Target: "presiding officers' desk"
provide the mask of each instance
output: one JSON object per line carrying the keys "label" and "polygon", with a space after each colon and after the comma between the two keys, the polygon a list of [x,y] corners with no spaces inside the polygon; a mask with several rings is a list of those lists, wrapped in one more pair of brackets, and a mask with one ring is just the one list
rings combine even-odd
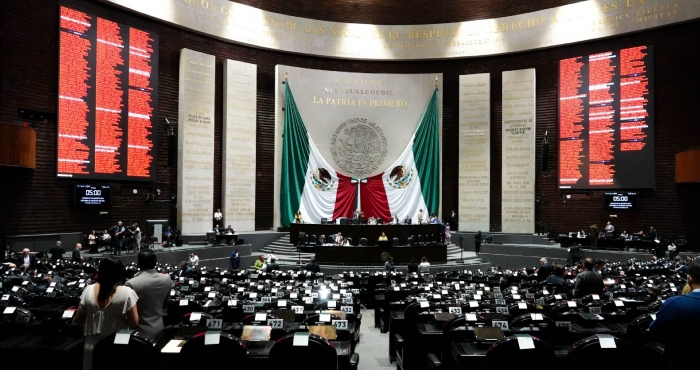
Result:
{"label": "presiding officers' desk", "polygon": [[395,266],[402,263],[408,263],[413,258],[419,259],[425,256],[430,263],[447,263],[447,247],[443,244],[437,245],[403,246],[393,247],[373,247],[351,246],[317,246],[315,249],[315,258],[318,263],[338,263],[353,264],[384,263],[381,258],[382,253],[387,252],[394,260]]}
{"label": "presiding officers' desk", "polygon": [[393,225],[389,224],[379,225],[354,225],[348,224],[344,225],[332,224],[291,224],[290,239],[291,243],[295,245],[299,245],[299,233],[303,232],[308,236],[314,235],[317,237],[321,235],[329,236],[341,232],[343,237],[351,237],[353,245],[358,245],[360,238],[366,238],[368,241],[368,245],[376,245],[380,235],[384,232],[390,241],[394,238],[398,238],[401,245],[408,244],[408,238],[413,235],[417,238],[420,235],[433,235],[433,238],[441,234],[441,224],[431,224]]}

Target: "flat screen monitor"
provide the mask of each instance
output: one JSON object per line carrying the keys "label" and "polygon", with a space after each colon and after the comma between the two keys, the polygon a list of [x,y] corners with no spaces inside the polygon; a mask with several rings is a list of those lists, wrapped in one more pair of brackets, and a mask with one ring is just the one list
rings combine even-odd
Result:
{"label": "flat screen monitor", "polygon": [[77,184],[74,185],[73,198],[73,204],[88,206],[105,206],[110,204],[111,195],[110,190],[111,190],[109,185],[99,185]]}
{"label": "flat screen monitor", "polygon": [[560,189],[643,189],[655,187],[654,131],[655,118],[654,103],[654,82],[653,47],[645,45],[630,48],[606,50],[590,55],[581,55],[561,60],[559,64],[558,113],[558,144],[559,148],[558,183]]}
{"label": "flat screen monitor", "polygon": [[638,209],[638,193],[634,192],[604,192],[605,205],[604,203],[605,209],[614,210]]}

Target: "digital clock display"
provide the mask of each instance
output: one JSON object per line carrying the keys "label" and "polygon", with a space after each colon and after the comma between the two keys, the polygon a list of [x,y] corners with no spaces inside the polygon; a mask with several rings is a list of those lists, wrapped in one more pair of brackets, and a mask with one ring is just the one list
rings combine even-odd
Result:
{"label": "digital clock display", "polygon": [[107,185],[98,185],[76,184],[74,188],[74,195],[73,202],[74,204],[95,206],[108,205],[110,201],[110,187]]}

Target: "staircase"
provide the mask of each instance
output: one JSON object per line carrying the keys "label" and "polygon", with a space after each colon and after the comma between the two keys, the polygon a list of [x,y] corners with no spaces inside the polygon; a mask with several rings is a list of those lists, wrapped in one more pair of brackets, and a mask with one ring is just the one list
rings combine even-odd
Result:
{"label": "staircase", "polygon": [[[260,249],[260,254],[265,254],[273,253],[278,259],[278,264],[297,264],[299,259],[299,254],[295,246],[290,241],[289,234],[278,239],[265,247]],[[461,257],[462,257],[460,247],[454,244],[449,244],[447,247],[447,263],[460,261]],[[300,253],[302,263],[306,263],[310,258],[314,257],[315,253]],[[474,260],[473,253],[468,254],[466,251],[464,254],[464,259]]]}

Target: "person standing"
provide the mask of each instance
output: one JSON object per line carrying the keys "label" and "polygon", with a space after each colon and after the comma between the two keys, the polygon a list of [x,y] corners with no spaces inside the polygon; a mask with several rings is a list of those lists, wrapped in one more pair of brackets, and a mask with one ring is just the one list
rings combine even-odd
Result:
{"label": "person standing", "polygon": [[140,270],[133,278],[127,281],[125,285],[134,290],[138,297],[138,331],[151,340],[156,342],[160,339],[164,327],[163,320],[163,308],[168,298],[171,287],[171,280],[169,276],[164,274],[158,273],[155,269],[157,261],[157,257],[155,251],[149,249],[145,249],[138,254],[138,266]]}
{"label": "person standing", "polygon": [[116,248],[114,254],[115,255],[121,255],[121,252],[125,237],[126,228],[123,225],[122,221],[118,221],[117,225],[115,228]]}
{"label": "person standing", "polygon": [[342,233],[340,232],[338,232],[335,237],[335,242],[337,245],[341,245],[343,241]]}
{"label": "person standing", "polygon": [[610,237],[613,235],[614,231],[614,227],[611,223],[611,221],[608,221],[605,227],[605,233],[606,237]]}
{"label": "person standing", "polygon": [[453,231],[458,231],[457,215],[455,211],[453,209],[451,212],[450,221],[452,228]]}
{"label": "person standing", "polygon": [[429,273],[430,265],[429,261],[428,263],[426,256],[422,257],[421,262],[418,266],[418,273]]}
{"label": "person standing", "polygon": [[420,209],[418,214],[417,217],[418,224],[423,224],[424,219],[423,212],[423,211],[424,210]]}
{"label": "person standing", "polygon": [[73,262],[77,262],[79,263],[83,261],[85,259],[81,256],[81,252],[82,246],[80,243],[77,243],[73,251],[72,252],[72,260]]}
{"label": "person standing", "polygon": [[194,268],[198,267],[199,261],[199,257],[195,254],[197,253],[192,252],[189,256],[189,265],[193,268]]}
{"label": "person standing", "polygon": [[445,241],[447,245],[451,244],[451,232],[450,225],[451,224],[447,223],[445,225]]}
{"label": "person standing", "polygon": [[602,275],[592,270],[595,268],[595,261],[591,258],[586,258],[584,261],[584,271],[578,274],[575,279],[574,296],[576,298],[581,298],[590,294],[603,294],[604,286]]}
{"label": "person standing", "polygon": [[84,333],[85,337],[83,370],[93,370],[93,351],[96,344],[103,338],[124,329],[137,327],[139,320],[137,306],[138,295],[130,288],[123,286],[123,282],[125,270],[121,261],[110,257],[102,260],[98,268],[97,282],[88,286],[83,290],[75,319],[76,324],[84,325]]}
{"label": "person standing", "polygon": [[477,232],[475,235],[475,251],[477,255],[480,254],[481,244],[483,241],[482,235],[481,231],[477,231]]}
{"label": "person standing", "polygon": [[309,262],[304,267],[304,269],[311,272],[320,273],[320,266],[316,263],[316,259],[312,257]]}
{"label": "person standing", "polygon": [[303,217],[301,211],[299,210],[294,216],[294,223],[301,224],[303,224]]}
{"label": "person standing", "polygon": [[219,226],[217,227],[221,228],[223,227],[222,224],[223,215],[220,208],[214,214],[214,225]]}
{"label": "person standing", "polygon": [[387,261],[385,263],[385,271],[390,272],[396,271],[395,270],[395,268],[393,264],[393,257],[388,257]]}
{"label": "person standing", "polygon": [[137,223],[133,223],[133,232],[135,243],[135,249],[141,250],[141,241],[142,237],[140,229]]}
{"label": "person standing", "polygon": [[700,261],[696,260],[689,263],[686,278],[690,292],[684,295],[671,297],[665,300],[649,328],[652,337],[665,343],[664,356],[670,364],[669,368],[681,370],[690,369],[695,369],[697,365],[689,358],[697,347],[697,343],[688,336],[700,330],[700,291]]}
{"label": "person standing", "polygon": [[230,257],[231,261],[231,268],[234,270],[238,270],[239,268],[240,260],[240,256],[239,251],[240,250],[236,249],[231,253]]}
{"label": "person standing", "polygon": [[409,274],[411,273],[418,272],[418,265],[416,262],[414,257],[412,257],[409,264],[407,268]]}
{"label": "person standing", "polygon": [[50,249],[51,259],[52,263],[62,259],[65,252],[64,248],[62,248],[61,243],[61,241],[57,241],[55,246]]}
{"label": "person standing", "polygon": [[96,253],[97,251],[97,238],[95,230],[91,230],[90,234],[88,236],[88,248],[91,254],[92,253]]}

